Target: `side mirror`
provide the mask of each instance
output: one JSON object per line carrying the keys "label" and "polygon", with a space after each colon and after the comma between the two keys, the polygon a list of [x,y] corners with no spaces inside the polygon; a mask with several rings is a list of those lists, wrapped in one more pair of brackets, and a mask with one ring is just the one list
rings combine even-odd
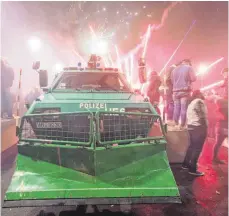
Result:
{"label": "side mirror", "polygon": [[138,63],[140,64],[138,64],[139,68],[138,73],[140,83],[142,84],[146,83],[147,79],[147,75],[146,71],[145,60],[142,58],[141,57]]}
{"label": "side mirror", "polygon": [[40,61],[35,61],[37,62],[33,62],[32,69],[34,70],[38,70],[40,67]]}
{"label": "side mirror", "polygon": [[41,88],[47,87],[48,85],[48,75],[47,70],[40,70],[39,73],[39,83]]}

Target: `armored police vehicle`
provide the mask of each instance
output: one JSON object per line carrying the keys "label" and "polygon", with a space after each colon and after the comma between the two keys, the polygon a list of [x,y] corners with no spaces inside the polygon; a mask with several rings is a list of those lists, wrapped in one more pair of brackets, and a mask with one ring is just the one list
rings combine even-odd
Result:
{"label": "armored police vehicle", "polygon": [[34,68],[38,71],[40,79],[40,85],[44,92],[28,109],[27,113],[23,117],[20,124],[17,163],[16,169],[5,197],[4,207],[43,206],[49,205],[108,204],[144,203],[180,203],[180,197],[179,192],[168,162],[166,151],[165,128],[162,123],[161,118],[156,112],[153,106],[138,93],[133,90],[126,79],[125,74],[114,68],[101,68],[97,66],[98,57],[92,54],[87,68],[77,67],[64,68],[62,72],[58,74],[52,84],[47,88],[47,71],[39,70],[39,64],[34,64]]}

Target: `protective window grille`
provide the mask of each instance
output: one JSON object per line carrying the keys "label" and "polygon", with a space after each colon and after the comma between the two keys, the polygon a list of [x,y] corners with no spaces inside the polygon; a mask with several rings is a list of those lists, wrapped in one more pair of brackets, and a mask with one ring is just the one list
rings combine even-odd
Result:
{"label": "protective window grille", "polygon": [[88,113],[75,113],[73,114],[47,114],[28,116],[23,117],[22,122],[21,136],[20,139],[23,140],[29,140],[50,141],[63,141],[79,143],[88,143],[91,141],[92,133],[91,124],[92,126],[92,115]]}
{"label": "protective window grille", "polygon": [[153,124],[158,123],[160,117],[156,115],[150,114],[146,114],[136,113],[132,114],[122,113],[117,114],[113,113],[100,113],[99,115],[98,124],[97,124],[100,131],[100,134],[99,139],[100,143],[111,142],[115,142],[120,143],[118,142],[123,141],[140,140],[149,137],[149,133],[151,128]]}

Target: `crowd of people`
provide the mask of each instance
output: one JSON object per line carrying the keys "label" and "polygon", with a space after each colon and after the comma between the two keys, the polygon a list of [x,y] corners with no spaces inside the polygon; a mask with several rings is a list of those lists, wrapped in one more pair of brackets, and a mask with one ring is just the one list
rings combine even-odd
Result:
{"label": "crowd of people", "polygon": [[[189,135],[189,146],[182,167],[184,169],[188,169],[190,174],[198,176],[204,175],[203,172],[198,171],[197,162],[209,132],[215,135],[215,143],[213,153],[213,163],[222,164],[225,162],[218,158],[218,152],[223,142],[228,136],[228,68],[224,68],[222,71],[222,75],[224,79],[224,83],[220,87],[224,89],[223,96],[211,95],[205,94],[199,90],[193,90],[192,85],[197,79],[193,69],[191,61],[189,59],[185,59],[180,62],[171,66],[166,72],[163,79],[160,78],[154,70],[149,79],[149,85],[146,94],[150,101],[153,105],[158,104],[161,96],[163,99],[164,110],[163,111],[163,120],[165,120],[165,112],[167,116],[167,123],[170,127],[171,130],[187,130]],[[211,107],[210,113],[208,113],[208,107]],[[216,106],[210,106],[214,104]],[[158,111],[159,115],[160,111]]]}
{"label": "crowd of people", "polygon": [[[18,114],[21,118],[26,111],[26,109],[25,105],[31,105],[36,98],[41,95],[41,90],[39,87],[35,87],[27,91],[27,92],[24,96],[22,92],[22,91],[14,93],[12,92],[12,88],[15,76],[15,72],[14,70],[7,61],[6,59],[1,58],[1,118],[4,119],[12,119]],[[18,95],[19,97],[19,102],[18,99]]]}

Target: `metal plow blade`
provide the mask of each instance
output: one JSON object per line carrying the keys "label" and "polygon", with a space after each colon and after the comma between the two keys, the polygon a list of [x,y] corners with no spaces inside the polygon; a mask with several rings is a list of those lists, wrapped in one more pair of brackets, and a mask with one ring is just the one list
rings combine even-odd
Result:
{"label": "metal plow blade", "polygon": [[[95,174],[89,174],[87,166],[82,161],[81,166],[81,171],[61,166],[56,164],[38,160],[19,154],[17,160],[17,166],[10,185],[5,196],[4,207],[21,207],[38,206],[61,205],[94,204],[106,204],[141,203],[181,203],[179,192],[176,183],[169,165],[166,152],[160,148],[160,146],[149,145],[147,151],[154,151],[154,154],[148,155],[137,159],[133,162],[124,164],[116,157],[118,149],[108,151],[102,150],[97,152],[95,156],[100,160],[94,160],[95,168]],[[119,157],[127,158],[134,154],[133,147],[125,150],[122,149],[123,154]],[[116,163],[116,168],[112,168],[113,163]],[[140,149],[136,148],[135,153]],[[106,160],[101,159],[106,156]]]}

